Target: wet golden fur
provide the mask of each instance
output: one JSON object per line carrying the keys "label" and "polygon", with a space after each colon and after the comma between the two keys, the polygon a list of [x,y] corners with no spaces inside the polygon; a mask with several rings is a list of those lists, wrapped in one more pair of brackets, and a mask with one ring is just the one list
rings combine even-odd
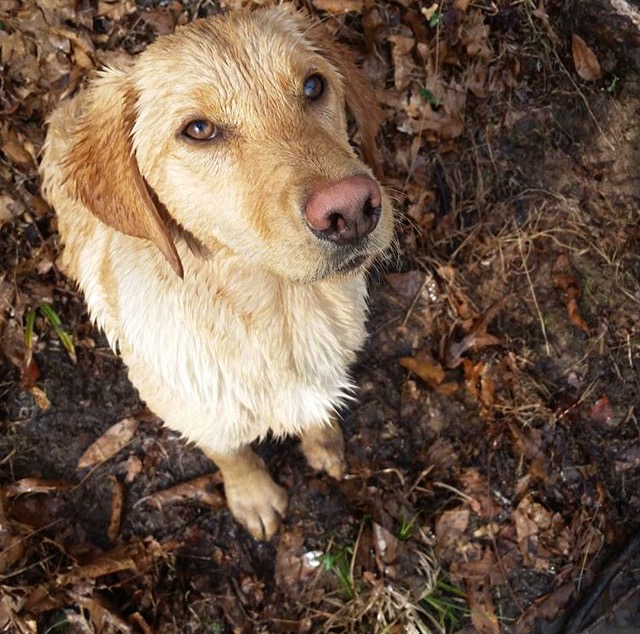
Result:
{"label": "wet golden fur", "polygon": [[[314,189],[354,174],[374,174],[377,113],[369,86],[345,53],[305,17],[288,6],[198,21],[156,41],[130,67],[106,70],[86,89],[51,115],[41,168],[44,193],[57,212],[63,245],[62,268],[82,288],[92,316],[129,367],[130,378],[148,405],[169,425],[200,446],[222,469],[230,511],[257,537],[271,537],[286,509],[286,496],[248,445],[267,434],[301,434],[303,451],[311,465],[338,477],[343,471],[342,437],[332,415],[353,389],[348,370],[365,338],[365,270],[389,245],[393,217],[384,192],[381,217],[370,237],[348,254],[317,238],[303,222],[301,207]],[[221,132],[212,143],[194,143],[179,134],[187,122],[201,117],[215,122]],[[320,103],[309,104],[301,96],[301,86],[311,71],[323,74],[328,88]],[[356,121],[367,166],[353,151],[347,138],[347,109]],[[364,263],[351,271],[349,261],[358,256]]]}

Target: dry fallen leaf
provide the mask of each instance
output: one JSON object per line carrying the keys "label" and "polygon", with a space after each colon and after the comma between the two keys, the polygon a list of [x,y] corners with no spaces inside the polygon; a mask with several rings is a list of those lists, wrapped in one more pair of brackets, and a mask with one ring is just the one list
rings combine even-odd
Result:
{"label": "dry fallen leaf", "polygon": [[538,554],[539,538],[541,533],[548,530],[552,524],[552,514],[544,507],[540,504],[534,501],[530,493],[522,499],[512,514],[513,519],[515,523],[518,545],[524,561],[528,565],[535,565],[540,563]]}
{"label": "dry fallen leaf", "polygon": [[541,21],[544,28],[549,38],[557,45],[558,45],[562,42],[551,25],[549,18],[544,6],[544,0],[539,0],[538,7],[533,11],[532,15],[536,18]]}
{"label": "dry fallen leaf", "polygon": [[398,543],[398,538],[386,528],[377,522],[372,522],[373,534],[373,543],[376,555],[376,562],[380,571],[384,574],[385,578],[394,579],[396,578],[395,562],[397,561]]}
{"label": "dry fallen leaf", "polygon": [[481,405],[483,415],[492,417],[493,413],[492,406],[495,400],[495,382],[490,373],[491,369],[489,365],[483,362],[474,363],[468,359],[463,359],[463,364],[465,375],[465,384],[472,397]]}
{"label": "dry fallen leaf", "polygon": [[484,580],[471,580],[467,585],[467,599],[470,609],[472,622],[476,632],[479,634],[499,634],[500,628],[491,592],[491,585],[488,577]]}
{"label": "dry fallen leaf", "polygon": [[337,15],[350,12],[363,12],[364,0],[312,0],[312,3],[316,9]]}
{"label": "dry fallen leaf", "polygon": [[463,536],[469,524],[471,510],[465,506],[460,506],[444,512],[437,518],[435,527],[436,541],[436,553],[441,560],[446,561],[454,560],[457,554],[458,546],[464,541]]}
{"label": "dry fallen leaf", "polygon": [[109,524],[107,530],[107,537],[110,542],[114,542],[119,533],[121,521],[123,502],[123,488],[121,484],[115,476],[111,475],[110,474],[109,479],[112,485],[112,489],[111,512]]}
{"label": "dry fallen leaf", "polygon": [[414,373],[419,377],[433,389],[442,394],[447,395],[451,395],[457,390],[458,386],[455,382],[449,382],[443,383],[446,374],[438,362],[429,355],[425,350],[420,350],[415,357],[402,357],[399,361],[400,365]]}
{"label": "dry fallen leaf", "polygon": [[414,357],[402,357],[399,361],[400,365],[408,369],[415,374],[432,387],[436,387],[441,384],[445,376],[445,372],[437,361],[430,356],[426,351],[422,350]]}
{"label": "dry fallen leaf", "polygon": [[[23,534],[24,530],[19,524],[9,521],[4,510],[4,492],[0,497],[0,574],[4,574],[8,570],[23,557],[27,543]],[[0,620],[0,629],[3,627]]]}
{"label": "dry fallen leaf", "polygon": [[283,532],[280,537],[275,564],[275,579],[278,587],[285,588],[296,594],[308,581],[312,574],[320,567],[322,559],[322,552],[315,550],[310,551],[305,549],[303,533],[301,527],[296,527],[290,531]]}
{"label": "dry fallen leaf", "polygon": [[136,418],[125,418],[112,426],[99,438],[93,443],[89,447],[81,457],[78,462],[77,468],[81,469],[101,463],[107,460],[123,448],[133,437],[139,425],[139,420]]}
{"label": "dry fallen leaf", "polygon": [[534,625],[538,623],[543,619],[550,622],[563,612],[568,605],[575,592],[575,582],[571,581],[551,593],[538,597],[521,616],[512,630],[513,634],[529,634],[536,629]]}
{"label": "dry fallen leaf", "polygon": [[402,273],[390,273],[386,275],[386,280],[395,292],[403,298],[414,299],[423,286],[426,278],[426,274],[417,270],[412,270]]}
{"label": "dry fallen leaf", "polygon": [[453,7],[459,11],[463,12],[467,12],[466,11],[470,3],[470,0],[454,0],[453,3]]}
{"label": "dry fallen leaf", "polygon": [[512,296],[507,294],[492,305],[482,314],[476,318],[470,331],[460,342],[450,342],[446,354],[446,364],[448,368],[456,368],[462,361],[462,355],[469,349],[479,350],[486,347],[499,344],[500,340],[496,337],[488,333],[486,329]]}
{"label": "dry fallen leaf", "polygon": [[38,493],[49,493],[62,492],[68,490],[71,485],[61,481],[48,480],[39,478],[24,478],[7,485],[4,489],[7,498],[11,498],[20,495]]}
{"label": "dry fallen leaf", "polygon": [[565,302],[569,319],[574,325],[584,331],[585,333],[590,334],[590,328],[580,313],[578,302],[582,294],[580,284],[575,271],[567,255],[563,254],[558,257],[553,266],[554,278],[554,283],[564,291],[565,295]]}
{"label": "dry fallen leaf", "polygon": [[415,39],[401,35],[390,35],[387,39],[392,43],[392,59],[394,71],[394,82],[395,88],[398,92],[402,92],[409,86],[414,70],[414,64],[411,56],[411,52],[415,45]]}
{"label": "dry fallen leaf", "polygon": [[596,401],[591,407],[589,411],[590,419],[595,422],[609,426],[615,426],[616,418],[614,410],[610,403],[608,396],[606,395]]}
{"label": "dry fallen leaf", "polygon": [[578,75],[586,81],[596,81],[601,78],[602,74],[600,65],[596,55],[592,50],[580,36],[574,34],[572,37],[572,51],[575,69]]}
{"label": "dry fallen leaf", "polygon": [[465,45],[468,55],[472,57],[477,57],[486,60],[490,60],[494,55],[489,40],[490,27],[485,22],[484,14],[478,10],[473,10],[464,24],[460,37],[461,42]]}
{"label": "dry fallen leaf", "polygon": [[215,509],[219,509],[225,507],[225,500],[220,488],[222,482],[222,478],[219,472],[214,473],[201,476],[189,481],[181,483],[170,488],[157,492],[144,500],[151,504],[159,506],[169,503],[181,502],[187,500],[195,500],[207,505]]}

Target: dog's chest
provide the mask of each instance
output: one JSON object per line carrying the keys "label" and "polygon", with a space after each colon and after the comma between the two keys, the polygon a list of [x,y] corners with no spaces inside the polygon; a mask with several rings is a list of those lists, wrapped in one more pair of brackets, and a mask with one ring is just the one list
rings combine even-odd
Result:
{"label": "dog's chest", "polygon": [[170,389],[210,408],[215,416],[257,420],[277,433],[284,422],[302,427],[327,418],[332,410],[347,397],[352,387],[348,370],[365,338],[365,281],[358,277],[321,282],[314,285],[294,285],[259,271],[220,270],[213,265],[191,272],[187,270],[184,281],[126,276],[120,282],[120,320],[124,328],[119,334],[126,363],[128,350],[147,364]]}

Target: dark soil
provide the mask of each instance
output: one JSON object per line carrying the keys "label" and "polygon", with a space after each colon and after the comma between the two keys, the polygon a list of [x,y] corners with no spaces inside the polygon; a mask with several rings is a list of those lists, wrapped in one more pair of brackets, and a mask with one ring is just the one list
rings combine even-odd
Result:
{"label": "dark soil", "polygon": [[[438,2],[431,14],[416,1],[354,3],[354,11],[331,16],[339,2],[303,3],[359,53],[388,116],[379,141],[388,188],[398,203],[397,253],[371,278],[370,338],[353,372],[360,389],[357,404],[343,414],[349,475],[339,483],[309,470],[293,440],[259,446],[278,482],[290,492],[289,515],[276,539],[259,544],[234,522],[223,503],[221,481],[205,477],[216,468],[145,410],[119,361],[89,322],[81,297],[55,266],[58,249],[55,218],[39,195],[35,159],[44,139],[44,116],[100,64],[140,51],[158,35],[191,18],[253,2],[53,2],[26,3],[0,0],[0,41],[3,63],[0,134],[0,576],[0,631],[15,632],[500,632],[635,632],[640,614],[637,535],[640,528],[640,126],[638,10],[633,2],[622,18],[603,0],[596,2]],[[126,417],[138,426],[124,447],[93,466],[78,468],[78,461],[90,445]],[[601,64],[601,78],[588,80],[579,74],[572,52],[572,34],[580,34]],[[76,346],[74,363],[41,306],[50,304]],[[35,311],[31,365],[25,338],[30,309]]]}

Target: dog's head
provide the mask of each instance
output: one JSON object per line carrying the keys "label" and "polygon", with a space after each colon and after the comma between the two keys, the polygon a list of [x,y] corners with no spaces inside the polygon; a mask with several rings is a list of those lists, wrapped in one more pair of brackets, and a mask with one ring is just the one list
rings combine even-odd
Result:
{"label": "dog's head", "polygon": [[[104,72],[90,87],[80,119],[75,126],[64,170],[78,197],[102,222],[124,233],[152,241],[180,276],[183,269],[169,228],[176,225],[211,252],[225,245],[251,262],[293,280],[314,281],[330,275],[359,270],[387,248],[392,234],[392,214],[388,200],[373,176],[377,171],[375,137],[380,119],[372,91],[346,51],[326,38],[324,30],[291,8],[282,7],[197,21],[153,43],[128,69]],[[357,157],[347,138],[347,111],[352,115],[359,133],[364,162]]]}

